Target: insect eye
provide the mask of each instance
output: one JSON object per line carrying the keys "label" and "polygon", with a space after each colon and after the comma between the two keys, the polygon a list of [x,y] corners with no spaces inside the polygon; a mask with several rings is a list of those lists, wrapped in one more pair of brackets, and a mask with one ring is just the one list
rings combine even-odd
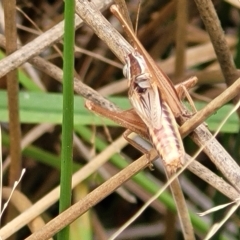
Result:
{"label": "insect eye", "polygon": [[124,64],[123,70],[123,74],[125,78],[129,79],[130,75],[129,77],[130,73],[129,75],[129,68],[127,63],[125,66]]}
{"label": "insect eye", "polygon": [[144,94],[145,93],[147,89],[146,88],[142,88],[139,86],[137,86],[136,89],[137,93],[142,94]]}

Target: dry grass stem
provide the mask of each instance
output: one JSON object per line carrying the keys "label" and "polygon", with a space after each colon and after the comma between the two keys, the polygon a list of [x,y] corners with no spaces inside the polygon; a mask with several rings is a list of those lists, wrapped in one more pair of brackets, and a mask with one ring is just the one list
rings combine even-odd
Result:
{"label": "dry grass stem", "polygon": [[238,8],[240,8],[240,2],[239,1],[231,0],[225,0],[225,2],[227,2]]}
{"label": "dry grass stem", "polygon": [[[193,240],[196,238],[195,237],[192,224],[190,218],[188,211],[188,208],[186,203],[185,198],[183,194],[181,186],[179,182],[178,178],[177,178],[171,182],[170,186],[173,197],[175,201],[176,206],[178,215],[179,217],[179,221],[181,226],[181,230],[185,240]],[[171,173],[170,175],[166,170],[168,177],[171,177]]]}
{"label": "dry grass stem", "polygon": [[177,1],[176,18],[176,25],[177,23],[176,30],[176,50],[175,69],[175,74],[174,74],[176,78],[179,78],[183,76],[185,71],[186,48],[187,33],[188,13],[188,0],[179,0]]}
{"label": "dry grass stem", "polygon": [[202,125],[199,126],[199,127],[195,129],[193,133],[192,132],[191,137],[195,143],[196,143],[200,146],[205,146],[203,150],[208,156],[225,177],[233,186],[235,188],[239,191],[240,189],[240,176],[239,174],[240,170],[238,165],[225,149],[223,148],[221,144],[219,144],[217,140],[213,138],[212,134],[208,131],[206,127]]}
{"label": "dry grass stem", "polygon": [[[209,42],[204,42],[195,46],[189,47],[187,48],[185,53],[186,57],[186,66],[185,66],[187,69],[192,68],[197,65],[201,64],[205,62],[216,60],[216,55],[213,48],[212,43],[208,41]],[[176,56],[174,55],[167,58],[167,59],[157,63],[160,65],[166,74],[173,74],[174,70],[174,63],[176,60]],[[226,36],[226,40],[229,48],[233,48],[236,44],[237,43],[237,39],[231,36]],[[191,73],[191,75],[196,73],[195,72]]]}
{"label": "dry grass stem", "polygon": [[198,8],[199,12],[207,30],[214,48],[220,65],[227,84],[229,87],[239,76],[239,75],[235,66],[234,67],[233,59],[228,47],[223,30],[215,9],[213,5],[212,1],[204,0],[195,0],[195,2]]}
{"label": "dry grass stem", "polygon": [[[235,67],[232,55],[230,52],[226,42],[225,36],[215,9],[213,5],[212,1],[204,0],[195,0],[195,2],[198,8],[201,17],[208,32],[219,62],[221,68],[227,85],[229,86],[235,82],[235,80],[239,78],[239,73]],[[233,99],[234,103],[237,103],[240,98],[240,94],[238,92],[238,95]],[[240,116],[240,109],[237,111],[239,116]]]}
{"label": "dry grass stem", "polygon": [[[13,69],[12,71],[8,72],[6,76],[7,80],[8,103],[9,113],[10,144],[11,146],[10,152],[11,160],[12,164],[10,165],[9,174],[9,186],[13,186],[14,182],[20,175],[22,166],[21,151],[21,145],[20,147],[21,137],[20,119],[19,112],[19,102],[18,97],[19,87],[17,75],[17,70]],[[17,40],[16,17],[16,1],[12,0],[3,2],[4,6],[5,36],[6,34],[6,54],[9,55],[13,53],[17,48]],[[8,214],[11,215],[11,210]],[[17,187],[20,188],[20,185]]]}
{"label": "dry grass stem", "polygon": [[[226,182],[223,178],[218,176],[207,168],[197,161],[194,161],[187,167],[190,171],[212,186],[217,190],[224,194],[227,197],[232,200],[234,200],[239,197],[239,192],[232,186]],[[190,161],[191,157],[187,156],[187,160]]]}
{"label": "dry grass stem", "polygon": [[[53,128],[53,125],[51,124],[47,124],[41,124],[32,129],[21,139],[21,150],[22,150],[33,142],[37,139],[47,131],[48,131]],[[3,164],[3,168],[2,169],[4,173],[7,169],[10,163],[10,156],[9,156],[4,160]]]}
{"label": "dry grass stem", "polygon": [[[4,200],[8,200],[11,195],[10,201],[13,205],[20,213],[23,212],[32,206],[32,204],[30,200],[22,193],[17,190],[16,189],[11,197],[12,188],[8,188],[4,187],[2,190],[2,195]],[[41,217],[37,217],[27,224],[29,225],[28,226],[31,231],[34,232],[41,228],[46,224],[42,218]]]}
{"label": "dry grass stem", "polygon": [[121,36],[117,30],[113,28],[109,22],[105,19],[101,13],[96,7],[94,3],[80,0],[81,1],[76,1],[76,12],[81,18],[86,23],[90,26],[98,37],[104,41],[115,55],[123,62],[125,62],[125,56],[129,53],[133,51],[133,49],[125,39]]}

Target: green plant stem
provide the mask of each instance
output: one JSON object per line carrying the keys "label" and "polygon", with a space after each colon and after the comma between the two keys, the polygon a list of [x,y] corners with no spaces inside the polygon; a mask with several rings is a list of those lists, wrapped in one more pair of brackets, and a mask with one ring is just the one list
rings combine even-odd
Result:
{"label": "green plant stem", "polygon": [[[60,199],[59,212],[62,212],[66,209],[71,205],[71,187],[72,165],[72,157],[73,135],[73,88],[74,66],[74,16],[75,4],[74,0],[65,0],[65,9],[64,14],[65,14],[64,37],[64,47],[63,82],[63,114],[62,137],[61,165],[61,171],[60,194]],[[69,227],[67,227],[58,233],[58,239],[65,240],[69,239]]]}

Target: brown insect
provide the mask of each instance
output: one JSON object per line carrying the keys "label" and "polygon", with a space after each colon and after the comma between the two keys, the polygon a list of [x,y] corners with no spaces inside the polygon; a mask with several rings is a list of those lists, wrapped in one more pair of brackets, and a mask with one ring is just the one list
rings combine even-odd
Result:
{"label": "brown insect", "polygon": [[127,63],[124,68],[124,74],[129,80],[129,98],[135,110],[146,125],[148,130],[150,140],[163,160],[169,172],[174,172],[184,164],[184,158],[185,152],[175,119],[167,103],[162,99],[161,94],[157,85],[152,79],[152,75],[150,72],[143,56],[136,51],[129,54],[126,58]]}
{"label": "brown insect", "polygon": [[[122,24],[124,29],[133,42],[136,50],[125,57],[126,61],[123,71],[124,75],[129,81],[129,98],[136,113],[133,110],[127,111],[123,114],[119,112],[111,112],[93,104],[88,102],[86,104],[89,109],[98,113],[106,116],[133,131],[150,140],[163,160],[168,172],[173,173],[184,164],[184,159],[185,153],[181,137],[180,136],[175,118],[179,116],[183,113],[181,102],[177,93],[177,92],[172,83],[164,73],[158,67],[143,47],[136,37],[132,30],[127,24],[118,9],[116,5],[111,6],[111,10]],[[196,82],[196,78],[193,78],[186,83],[187,88]]]}

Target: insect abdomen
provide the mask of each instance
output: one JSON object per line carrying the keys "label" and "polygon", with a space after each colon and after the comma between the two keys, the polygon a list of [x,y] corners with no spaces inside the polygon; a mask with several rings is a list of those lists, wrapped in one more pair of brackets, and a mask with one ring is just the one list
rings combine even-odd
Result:
{"label": "insect abdomen", "polygon": [[162,111],[161,120],[162,125],[160,129],[149,129],[149,133],[151,137],[152,142],[154,146],[163,160],[168,169],[172,172],[174,172],[180,167],[184,164],[184,155],[185,153],[181,138],[173,115],[166,102],[162,101]]}

